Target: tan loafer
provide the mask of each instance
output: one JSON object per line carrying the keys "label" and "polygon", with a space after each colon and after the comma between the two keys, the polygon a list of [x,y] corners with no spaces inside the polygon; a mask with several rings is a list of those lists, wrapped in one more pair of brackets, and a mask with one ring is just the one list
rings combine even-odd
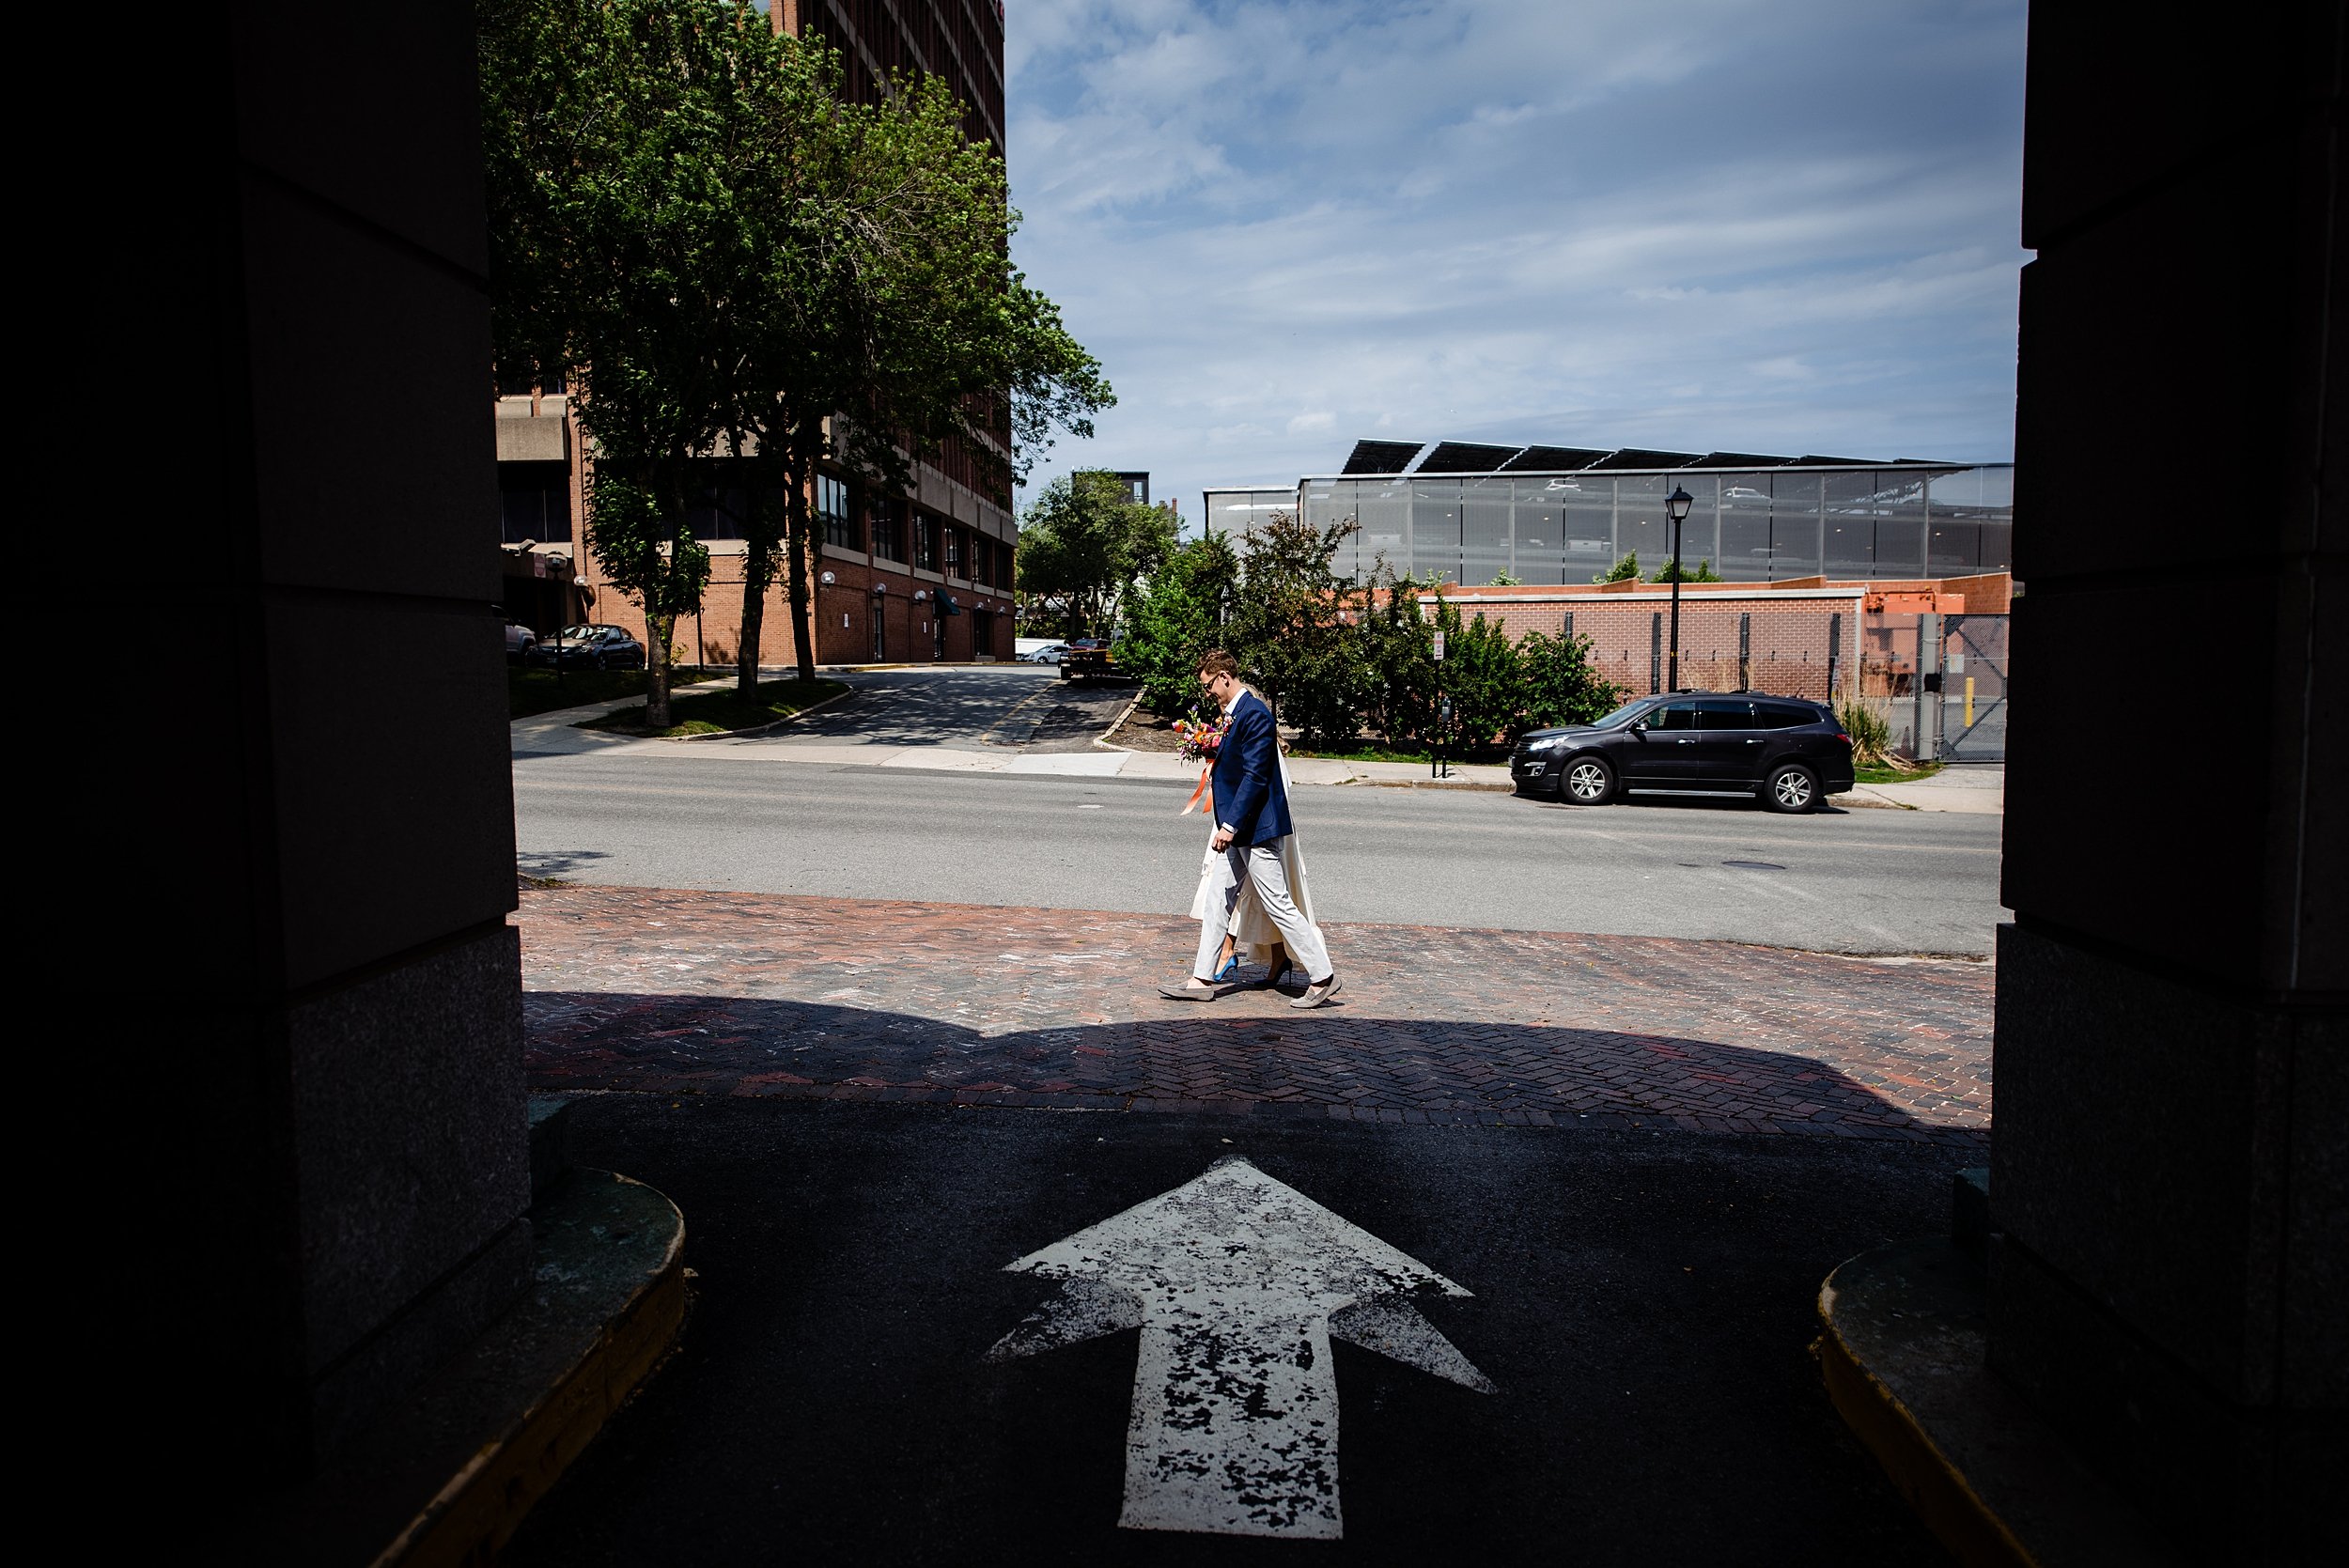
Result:
{"label": "tan loafer", "polygon": [[1309,1009],[1323,1006],[1341,989],[1341,981],[1334,971],[1325,982],[1308,985],[1304,993],[1288,1003],[1294,1009]]}
{"label": "tan loafer", "polygon": [[1221,985],[1201,981],[1193,977],[1181,984],[1163,984],[1159,988],[1160,995],[1173,1000],[1197,1001],[1214,1001],[1237,986],[1230,985]]}

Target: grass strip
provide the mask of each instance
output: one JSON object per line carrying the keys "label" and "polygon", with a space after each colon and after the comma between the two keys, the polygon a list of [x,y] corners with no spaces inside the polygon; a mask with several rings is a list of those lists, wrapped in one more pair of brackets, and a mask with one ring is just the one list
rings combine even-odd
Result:
{"label": "grass strip", "polygon": [[764,726],[788,717],[848,690],[845,682],[828,679],[806,681],[794,678],[759,684],[754,696],[746,700],[734,689],[672,697],[670,727],[655,730],[645,727],[646,708],[640,704],[579,722],[577,726],[635,736],[674,738],[695,735],[729,733]]}
{"label": "grass strip", "polygon": [[[574,668],[558,673],[551,668],[536,668],[508,665],[509,719],[518,719],[568,707],[645,694],[648,689],[648,673],[639,670],[599,671]],[[683,685],[732,675],[732,666],[712,666],[699,670],[687,666],[673,671],[673,685]]]}
{"label": "grass strip", "polygon": [[1899,784],[1921,782],[1941,770],[1944,763],[1931,762],[1918,766],[1906,768],[1884,765],[1856,764],[1854,771],[1856,783],[1866,784]]}

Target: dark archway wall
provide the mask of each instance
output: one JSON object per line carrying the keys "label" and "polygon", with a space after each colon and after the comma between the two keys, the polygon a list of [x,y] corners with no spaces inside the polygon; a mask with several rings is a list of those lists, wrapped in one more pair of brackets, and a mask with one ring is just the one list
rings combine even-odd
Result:
{"label": "dark archway wall", "polygon": [[[2024,238],[2016,478],[2015,678],[2044,696],[2097,684],[2161,635],[2155,606],[2191,599],[2209,616],[2200,650],[2103,714],[2055,699],[2018,704],[2010,735],[2003,896],[2017,917],[1999,945],[1991,1324],[1993,1364],[2210,1560],[2294,1562],[2338,1542],[2349,1386],[2349,1048],[2342,1008],[2349,994],[2349,615],[2342,575],[2349,307],[2341,113],[2344,8],[2337,0],[2209,12],[2042,0],[2030,11]],[[2092,520],[2124,506],[2133,522],[2122,556]]]}
{"label": "dark archway wall", "polygon": [[[86,1378],[76,1410],[106,1430],[86,1463],[108,1471],[147,1524],[199,1531],[174,1483],[216,1513],[292,1478],[512,1301],[525,1281],[529,1236],[511,801],[495,551],[485,241],[471,4],[330,6],[244,0],[44,19],[25,37],[26,54],[86,107],[29,142],[23,249],[40,272],[31,360],[44,382],[34,443],[61,499],[101,479],[126,599],[101,637],[79,612],[34,624],[45,668],[76,667],[115,716],[77,726],[46,779],[35,849],[65,850],[29,960],[40,1040],[99,1100],[72,1121],[78,1153],[48,1185],[91,1217],[60,1228],[77,1258],[63,1333]],[[86,505],[49,542],[69,556],[90,550]]]}

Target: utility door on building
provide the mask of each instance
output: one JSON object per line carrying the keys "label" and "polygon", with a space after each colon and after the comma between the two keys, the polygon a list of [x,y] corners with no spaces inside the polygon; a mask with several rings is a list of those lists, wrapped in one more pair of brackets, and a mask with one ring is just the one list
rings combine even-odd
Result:
{"label": "utility door on building", "polygon": [[1953,614],[1944,617],[1941,668],[1939,675],[1940,760],[1952,763],[2003,762],[2008,679],[2008,633],[2011,616],[2003,614]]}

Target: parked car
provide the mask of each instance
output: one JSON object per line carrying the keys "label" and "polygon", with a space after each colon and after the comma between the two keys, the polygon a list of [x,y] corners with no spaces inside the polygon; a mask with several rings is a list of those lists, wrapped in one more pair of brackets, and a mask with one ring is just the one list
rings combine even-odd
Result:
{"label": "parked car", "polygon": [[1065,680],[1087,680],[1112,674],[1113,660],[1108,640],[1087,638],[1071,642],[1060,660],[1060,677]]}
{"label": "parked car", "polygon": [[1637,699],[1594,723],[1536,730],[1524,736],[1511,761],[1512,777],[1519,793],[1596,805],[1630,793],[1757,796],[1772,811],[1794,813],[1814,810],[1828,795],[1849,791],[1854,782],[1851,742],[1829,708],[1805,700],[1740,693],[1682,692]]}
{"label": "parked car", "polygon": [[1017,655],[1018,660],[1022,661],[1057,665],[1061,663],[1068,650],[1069,644],[1052,641]]}
{"label": "parked car", "polygon": [[524,658],[532,665],[601,669],[646,667],[646,653],[643,644],[623,628],[605,625],[570,626],[537,642]]}
{"label": "parked car", "polygon": [[504,626],[505,644],[507,660],[511,663],[522,663],[537,641],[536,632],[508,619]]}

